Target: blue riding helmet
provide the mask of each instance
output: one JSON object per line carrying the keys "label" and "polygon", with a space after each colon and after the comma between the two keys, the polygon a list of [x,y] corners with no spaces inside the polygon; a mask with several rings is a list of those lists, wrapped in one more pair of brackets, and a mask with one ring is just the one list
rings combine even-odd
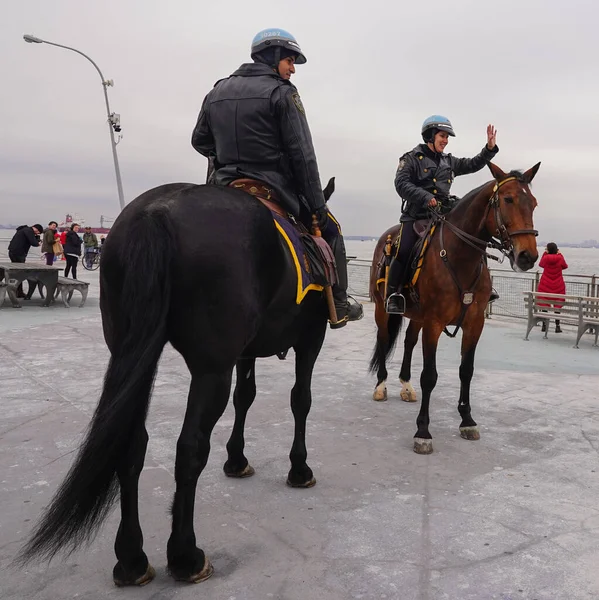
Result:
{"label": "blue riding helmet", "polygon": [[305,64],[307,60],[300,47],[293,35],[283,29],[270,28],[263,30],[256,34],[251,45],[251,54],[252,58],[256,54],[269,47],[278,46],[294,52],[297,56],[295,62],[297,64]]}
{"label": "blue riding helmet", "polygon": [[452,125],[448,118],[440,115],[433,115],[424,120],[421,132],[423,137],[425,141],[429,141],[428,136],[425,136],[425,133],[431,130],[441,131],[445,131],[451,136],[455,137],[455,133],[452,127]]}

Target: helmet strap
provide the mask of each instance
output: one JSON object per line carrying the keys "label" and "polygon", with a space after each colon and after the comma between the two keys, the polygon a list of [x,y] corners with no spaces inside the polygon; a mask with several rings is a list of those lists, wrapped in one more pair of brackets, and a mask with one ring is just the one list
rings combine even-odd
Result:
{"label": "helmet strap", "polygon": [[281,49],[280,45],[275,47],[274,58],[274,68],[278,75],[278,66],[280,62],[281,58]]}

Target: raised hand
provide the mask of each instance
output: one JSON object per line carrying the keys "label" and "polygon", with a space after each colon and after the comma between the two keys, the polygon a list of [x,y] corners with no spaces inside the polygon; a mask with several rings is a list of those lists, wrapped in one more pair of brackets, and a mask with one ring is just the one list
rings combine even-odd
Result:
{"label": "raised hand", "polygon": [[495,148],[496,144],[496,139],[497,131],[493,125],[489,124],[487,128],[487,147],[489,150],[493,150]]}

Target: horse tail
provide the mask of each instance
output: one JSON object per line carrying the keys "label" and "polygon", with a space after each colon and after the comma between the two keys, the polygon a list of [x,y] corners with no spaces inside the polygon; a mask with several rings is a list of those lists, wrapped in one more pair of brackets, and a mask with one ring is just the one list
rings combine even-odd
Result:
{"label": "horse tail", "polygon": [[386,331],[381,332],[380,327],[378,333],[375,347],[370,361],[369,368],[369,373],[377,373],[380,367],[384,366],[394,349],[403,323],[403,316],[396,314],[388,314],[386,321]]}
{"label": "horse tail", "polygon": [[14,560],[16,564],[24,564],[38,556],[49,560],[63,548],[69,555],[84,542],[90,543],[109,511],[118,494],[117,472],[140,437],[136,434],[145,422],[157,364],[167,339],[167,316],[171,291],[171,262],[176,250],[176,242],[166,207],[148,206],[118,228],[118,220],[105,245],[102,262],[101,304],[104,330],[111,354],[101,396],[75,461],[30,538]]}

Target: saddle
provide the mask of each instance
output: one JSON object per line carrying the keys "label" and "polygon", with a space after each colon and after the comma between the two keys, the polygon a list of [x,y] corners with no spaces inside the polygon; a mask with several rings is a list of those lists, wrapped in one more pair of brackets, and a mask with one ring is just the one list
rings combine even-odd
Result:
{"label": "saddle", "polygon": [[229,186],[243,191],[255,197],[271,211],[275,225],[291,253],[297,271],[298,283],[297,304],[301,303],[308,291],[313,290],[321,291],[327,286],[335,285],[338,281],[337,267],[333,253],[328,243],[319,235],[313,235],[302,223],[297,221],[293,215],[289,214],[281,204],[277,192],[262,182],[254,179],[244,178],[232,181]]}
{"label": "saddle", "polygon": [[[421,219],[413,222],[414,232],[418,235],[418,239],[411,252],[407,267],[408,271],[404,280],[406,287],[413,289],[420,275],[425,255],[436,228],[434,221],[430,219]],[[378,262],[377,286],[385,282],[385,271],[387,263],[384,251]],[[399,232],[391,242],[391,257],[397,253],[399,238]]]}

